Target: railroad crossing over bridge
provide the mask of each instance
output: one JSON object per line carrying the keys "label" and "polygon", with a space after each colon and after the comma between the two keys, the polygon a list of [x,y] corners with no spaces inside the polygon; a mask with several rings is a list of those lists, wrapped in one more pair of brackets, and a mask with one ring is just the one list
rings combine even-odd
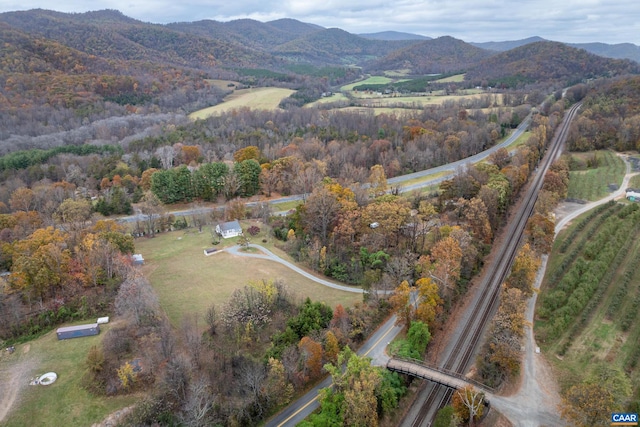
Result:
{"label": "railroad crossing over bridge", "polygon": [[386,367],[389,370],[405,374],[435,382],[454,389],[461,389],[467,386],[472,386],[482,391],[493,393],[493,389],[483,384],[466,377],[460,374],[448,370],[427,365],[426,363],[415,359],[393,357],[388,360]]}

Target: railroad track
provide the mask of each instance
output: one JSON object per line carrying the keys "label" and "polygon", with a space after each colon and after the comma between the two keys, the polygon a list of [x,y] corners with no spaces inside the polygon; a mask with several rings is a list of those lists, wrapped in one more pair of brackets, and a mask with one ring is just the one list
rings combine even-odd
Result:
{"label": "railroad track", "polygon": [[[485,329],[496,310],[499,302],[500,287],[507,276],[523,237],[527,221],[533,211],[538,193],[542,186],[545,174],[549,167],[560,155],[569,130],[569,126],[582,103],[578,103],[571,107],[565,116],[559,128],[556,132],[545,155],[542,160],[534,177],[526,192],[522,203],[505,231],[507,238],[505,243],[496,249],[497,264],[490,271],[485,274],[477,292],[480,296],[465,324],[453,347],[448,351],[440,364],[441,368],[462,374],[467,370]],[[403,425],[410,425],[414,427],[429,426],[435,416],[437,410],[448,402],[453,393],[452,389],[436,384],[429,384],[429,392],[417,415],[414,420],[404,420]]]}

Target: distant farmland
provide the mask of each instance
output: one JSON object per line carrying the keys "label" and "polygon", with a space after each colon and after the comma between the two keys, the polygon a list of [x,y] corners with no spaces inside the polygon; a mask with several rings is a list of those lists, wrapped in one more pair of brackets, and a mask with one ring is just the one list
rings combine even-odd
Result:
{"label": "distant farmland", "polygon": [[223,103],[191,113],[189,116],[192,120],[200,119],[230,111],[245,108],[270,110],[277,109],[280,102],[295,92],[294,90],[271,87],[256,88],[236,90],[234,93],[225,98]]}

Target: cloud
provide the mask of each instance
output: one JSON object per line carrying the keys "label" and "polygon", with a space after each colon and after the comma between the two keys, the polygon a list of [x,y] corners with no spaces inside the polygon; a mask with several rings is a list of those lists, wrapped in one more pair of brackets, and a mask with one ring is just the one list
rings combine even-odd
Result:
{"label": "cloud", "polygon": [[[480,2],[468,0],[400,0],[393,2],[386,0],[327,0],[314,2],[306,0],[191,0],[95,0],[89,3],[82,0],[61,0],[56,3],[56,10],[67,12],[81,12],[108,8],[119,10],[126,15],[147,22],[163,23],[209,19],[224,21],[245,18],[265,21],[287,17],[327,27],[337,27],[353,33],[373,32],[391,30],[415,33],[434,37],[449,35],[467,41],[495,41],[520,39],[535,35],[564,42],[590,42],[597,41],[609,43],[630,42],[640,44],[640,23],[636,18],[640,9],[636,1],[620,0],[607,1],[599,0],[523,0],[519,1],[487,0]],[[34,8],[50,8],[49,0],[4,0],[0,6],[0,11],[22,10]]]}

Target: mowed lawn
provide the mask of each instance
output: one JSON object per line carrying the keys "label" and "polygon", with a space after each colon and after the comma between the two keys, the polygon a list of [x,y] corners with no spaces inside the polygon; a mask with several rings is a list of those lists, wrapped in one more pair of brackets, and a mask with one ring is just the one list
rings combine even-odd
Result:
{"label": "mowed lawn", "polygon": [[[113,397],[93,396],[81,386],[82,377],[85,371],[85,362],[88,351],[92,345],[99,345],[104,334],[112,325],[101,325],[101,334],[94,336],[58,341],[55,330],[37,339],[17,346],[14,355],[4,356],[0,362],[0,382],[9,381],[10,375],[16,372],[21,372],[18,387],[22,387],[13,409],[1,425],[7,427],[32,426],[88,426],[101,421],[110,413],[134,403],[139,398],[137,394]],[[55,383],[47,386],[28,386],[29,379],[47,372],[55,372],[58,377]],[[86,321],[73,324],[90,323]]]}
{"label": "mowed lawn", "polygon": [[[203,315],[212,304],[221,307],[235,290],[241,288],[251,281],[263,279],[281,279],[295,296],[301,299],[308,297],[315,301],[322,301],[332,306],[340,304],[346,307],[362,300],[361,294],[335,290],[319,284],[302,276],[279,263],[267,260],[236,256],[223,252],[208,256],[204,256],[204,249],[211,247],[211,233],[207,230],[200,233],[195,230],[162,233],[153,239],[136,239],[136,251],[143,254],[145,261],[143,270],[151,282],[159,297],[161,306],[167,314],[173,325],[178,326],[185,314]],[[236,239],[223,240],[217,247],[223,248],[235,244]],[[252,242],[262,244],[260,238],[253,238]],[[274,250],[271,244],[265,244],[270,250]]]}
{"label": "mowed lawn", "polygon": [[277,108],[282,99],[286,98],[296,91],[293,90],[271,87],[262,87],[258,88],[244,89],[237,90],[232,94],[226,97],[223,103],[191,113],[189,117],[194,120],[199,119],[204,119],[210,116],[244,108],[272,110]]}

